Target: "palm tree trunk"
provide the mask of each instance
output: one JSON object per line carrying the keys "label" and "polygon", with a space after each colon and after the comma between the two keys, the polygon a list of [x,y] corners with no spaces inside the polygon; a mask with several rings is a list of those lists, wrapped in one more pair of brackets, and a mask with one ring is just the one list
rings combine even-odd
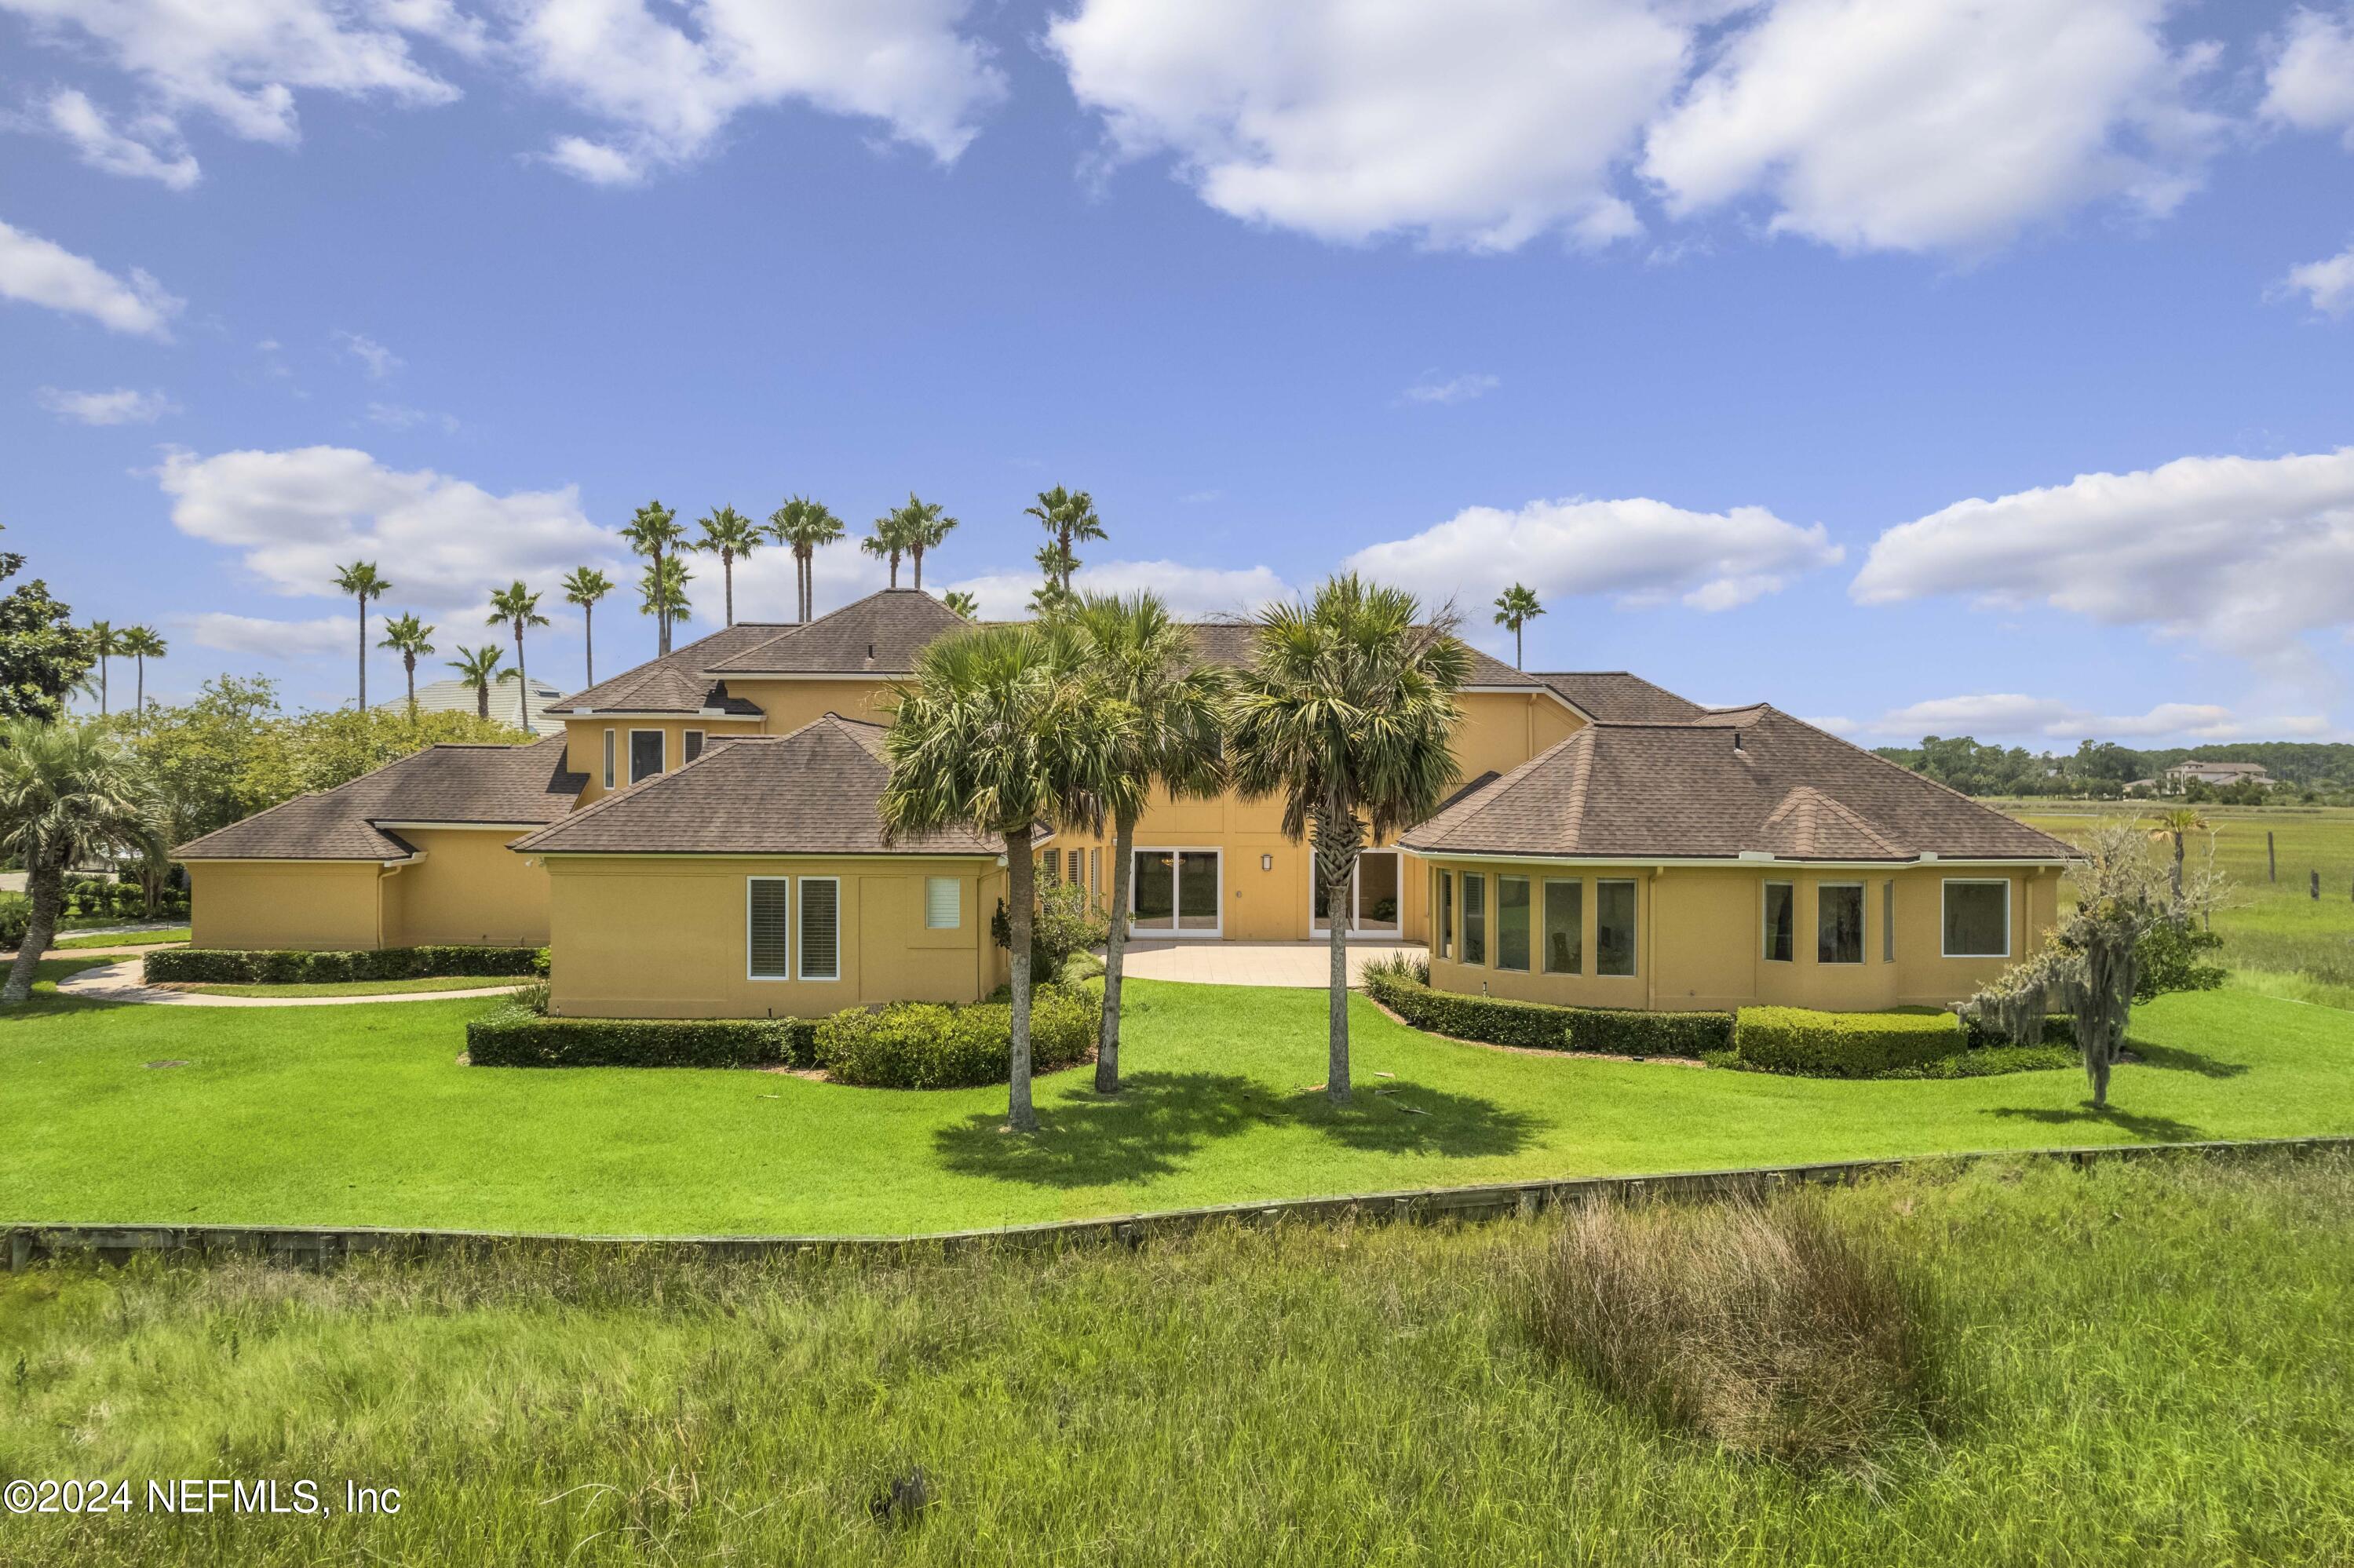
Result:
{"label": "palm tree trunk", "polygon": [[1515,669],[1519,669],[1523,667],[1523,628],[1516,624],[1514,628],[1516,643]]}
{"label": "palm tree trunk", "polygon": [[2171,872],[2171,892],[2174,904],[2179,914],[2183,899],[2184,855],[2185,852],[2183,832],[2178,830],[2172,833],[2173,853]]}
{"label": "palm tree trunk", "polygon": [[101,653],[100,659],[101,679],[101,717],[108,716],[108,660],[105,654]]}
{"label": "palm tree trunk", "polygon": [[1113,848],[1115,861],[1112,876],[1110,916],[1107,939],[1102,1018],[1095,1085],[1097,1093],[1116,1093],[1120,1087],[1119,1057],[1121,984],[1128,936],[1135,819],[1122,816],[1116,821]]}
{"label": "palm tree trunk", "polygon": [[1318,818],[1315,830],[1315,868],[1326,889],[1330,969],[1328,982],[1329,1064],[1326,1091],[1329,1103],[1346,1104],[1351,1097],[1348,1022],[1347,902],[1363,830],[1352,812],[1329,811]]}
{"label": "palm tree trunk", "polygon": [[0,986],[0,1004],[27,1001],[39,959],[54,940],[58,911],[62,902],[62,864],[43,860],[28,863],[29,918],[23,940],[4,988]]}
{"label": "palm tree trunk", "polygon": [[1006,850],[1011,885],[1009,891],[1011,993],[1009,1130],[1024,1133],[1036,1131],[1038,1124],[1033,1104],[1031,1076],[1031,945],[1034,927],[1034,872],[1029,827],[1006,834]]}
{"label": "palm tree trunk", "polygon": [[659,547],[652,555],[656,598],[657,634],[657,657],[666,655],[670,651],[670,623],[667,603],[661,598],[663,577],[661,569],[663,556]]}
{"label": "palm tree trunk", "polygon": [[518,620],[514,632],[517,660],[519,727],[528,734],[531,728],[528,712],[528,684],[525,663],[523,628]]}
{"label": "palm tree trunk", "polygon": [[487,679],[476,683],[478,705],[478,716],[487,722],[489,715],[489,684]]}
{"label": "palm tree trunk", "polygon": [[403,654],[407,690],[407,714],[411,722],[415,721],[417,715],[414,679],[416,655],[412,652]]}
{"label": "palm tree trunk", "polygon": [[732,629],[733,621],[732,578],[732,554],[723,553],[723,568],[726,625]]}
{"label": "palm tree trunk", "polygon": [[921,584],[923,563],[923,551],[919,547],[911,553],[913,570],[913,587],[917,590],[921,590]]}
{"label": "palm tree trunk", "polygon": [[897,577],[900,563],[900,556],[895,553],[888,557],[889,570],[888,587],[894,590],[897,588]]}
{"label": "palm tree trunk", "polygon": [[357,676],[358,707],[363,714],[366,710],[366,596],[363,594],[357,597],[359,609]]}
{"label": "palm tree trunk", "polygon": [[135,693],[134,699],[136,711],[143,714],[144,705],[143,697],[143,662],[144,657],[143,653],[136,658]]}
{"label": "palm tree trunk", "polygon": [[584,641],[586,686],[595,685],[593,671],[593,604],[584,604]]}

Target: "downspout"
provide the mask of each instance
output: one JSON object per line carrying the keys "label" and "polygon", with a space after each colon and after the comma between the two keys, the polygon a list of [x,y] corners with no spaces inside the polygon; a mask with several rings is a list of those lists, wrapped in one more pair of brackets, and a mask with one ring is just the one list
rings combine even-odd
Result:
{"label": "downspout", "polygon": [[375,908],[375,937],[376,948],[381,949],[387,946],[386,919],[385,916],[386,894],[385,884],[412,863],[405,860],[379,863],[379,875],[376,887]]}
{"label": "downspout", "polygon": [[1645,983],[1647,1011],[1656,1011],[1656,941],[1657,938],[1656,889],[1664,868],[1655,865],[1650,871],[1646,885],[1643,916],[1644,931],[1639,961]]}

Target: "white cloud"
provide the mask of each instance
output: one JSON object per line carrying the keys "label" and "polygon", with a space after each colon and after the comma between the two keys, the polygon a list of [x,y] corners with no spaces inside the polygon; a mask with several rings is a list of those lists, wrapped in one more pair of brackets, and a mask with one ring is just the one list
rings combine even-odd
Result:
{"label": "white cloud", "polygon": [[109,391],[69,391],[45,386],[37,390],[36,398],[41,407],[65,418],[93,426],[152,423],[163,416],[179,409],[164,394],[121,387]]}
{"label": "white cloud", "polygon": [[2140,714],[2107,715],[2055,698],[2013,694],[1988,694],[1933,699],[1890,710],[1869,726],[1856,727],[1886,736],[1916,736],[2037,737],[2044,741],[2088,737],[2121,741],[2173,739],[2211,741],[2266,738],[2304,738],[2327,734],[2331,727],[2326,716],[2308,715],[2242,719],[2228,707],[2209,704],[2161,703]]}
{"label": "white cloud", "polygon": [[1082,105],[1102,117],[1117,158],[1173,154],[1182,175],[1211,207],[1235,217],[1348,243],[1403,233],[1434,246],[1503,251],[1550,231],[1595,245],[1639,231],[1633,211],[1614,189],[1613,167],[1629,154],[1644,121],[1665,102],[1687,67],[1690,30],[1637,0],[1466,0],[1440,6],[1419,0],[1297,0],[1275,7],[1244,0],[1083,0],[1049,25],[1048,37]]}
{"label": "white cloud", "polygon": [[2275,294],[2303,293],[2314,310],[2335,318],[2354,310],[2354,244],[2331,258],[2293,267],[2274,291]]}
{"label": "white cloud", "polygon": [[2316,10],[2302,8],[2294,13],[2273,48],[2262,111],[2267,118],[2309,132],[2343,129],[2348,147],[2354,150],[2354,15],[2334,17]]}
{"label": "white cloud", "polygon": [[383,379],[402,366],[405,362],[385,345],[361,334],[338,329],[332,336],[342,353],[361,362],[371,379]]}
{"label": "white cloud", "polygon": [[1763,197],[1774,210],[1770,226],[1848,249],[1976,249],[2002,242],[2025,226],[2111,196],[2149,214],[2166,214],[2196,186],[2224,122],[2192,106],[2188,88],[2214,60],[2211,46],[2175,49],[2161,34],[2165,0],[1779,0],[1753,26],[1735,35],[1647,139],[1643,167],[1679,216],[1748,197]]}
{"label": "white cloud", "polygon": [[2267,459],[2185,458],[2146,471],[2081,475],[2067,484],[1961,502],[1882,533],[1850,588],[1855,600],[1872,605],[1956,593],[2000,609],[2039,603],[2112,625],[2143,625],[2250,658],[2295,660],[2301,633],[2354,623],[2354,605],[2343,590],[2354,577],[2354,447],[2330,453]]}
{"label": "white cloud", "polygon": [[[1170,561],[1109,561],[1082,567],[1072,579],[1076,591],[1123,594],[1149,589],[1160,596],[1179,617],[1198,620],[1230,614],[1248,615],[1268,602],[1288,598],[1293,590],[1271,569],[1260,565],[1238,569],[1193,567]],[[1010,619],[1023,616],[1041,580],[1037,570],[1002,570],[949,582],[945,587],[975,594],[984,619]]]}
{"label": "white cloud", "polygon": [[979,117],[1005,95],[1005,81],[982,44],[959,31],[970,0],[701,0],[650,6],[645,0],[535,0],[519,8],[507,46],[534,80],[613,125],[608,140],[566,135],[553,143],[546,161],[593,184],[622,185],[705,153],[742,111],[790,101],[883,122],[893,137],[952,163],[977,133]]}
{"label": "white cloud", "polygon": [[1723,513],[1693,512],[1646,498],[1533,501],[1514,511],[1475,505],[1410,538],[1372,546],[1349,556],[1343,567],[1411,588],[1427,599],[1482,604],[1513,580],[1525,583],[1545,599],[1606,593],[1639,605],[1671,600],[1707,611],[1732,608],[1780,588],[1799,573],[1838,562],[1842,555],[1819,524],[1800,528],[1757,506],[1737,507]]}
{"label": "white cloud", "polygon": [[154,179],[176,191],[192,188],[201,176],[198,163],[186,150],[178,129],[168,117],[153,113],[140,116],[126,127],[118,127],[85,94],[69,88],[53,93],[46,107],[50,128],[78,148],[84,163],[101,171],[131,177]]}
{"label": "white cloud", "polygon": [[185,620],[188,639],[197,645],[227,652],[287,659],[300,659],[354,654],[356,650],[357,622],[355,607],[352,615],[289,621],[220,612],[204,612]]}
{"label": "white cloud", "polygon": [[1490,374],[1474,373],[1441,379],[1433,375],[1405,389],[1401,395],[1405,401],[1420,404],[1454,404],[1477,398],[1502,385],[1499,377]]}
{"label": "white cloud", "polygon": [[394,471],[359,450],[320,446],[276,451],[245,450],[203,457],[170,448],[157,476],[172,502],[172,521],[184,534],[239,551],[242,565],[273,592],[333,597],[334,570],[355,558],[374,561],[394,587],[393,600],[403,606],[446,611],[475,609],[492,587],[517,577],[547,588],[574,566],[591,563],[619,575],[625,556],[615,535],[592,524],[582,513],[575,487],[499,495],[430,470]]}
{"label": "white cloud", "polygon": [[169,340],[168,321],[186,302],[165,291],[146,271],[133,268],[127,281],[109,272],[90,260],[0,221],[0,296],[64,312],[87,315],[117,332]]}
{"label": "white cloud", "polygon": [[436,426],[446,433],[455,434],[460,428],[460,421],[450,414],[383,402],[370,402],[366,408],[366,416],[371,422],[395,429],[406,429],[423,425]]}

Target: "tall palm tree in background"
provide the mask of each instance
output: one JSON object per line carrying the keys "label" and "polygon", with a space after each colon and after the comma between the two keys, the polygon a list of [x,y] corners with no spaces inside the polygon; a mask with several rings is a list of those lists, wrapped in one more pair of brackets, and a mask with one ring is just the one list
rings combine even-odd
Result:
{"label": "tall palm tree in background", "polygon": [[135,659],[136,681],[134,699],[137,711],[144,712],[143,683],[144,662],[150,657],[161,659],[168,654],[168,643],[151,627],[141,625],[130,628],[122,634],[122,652]]}
{"label": "tall palm tree in background", "polygon": [[365,713],[367,706],[366,694],[366,657],[367,646],[367,605],[371,598],[380,599],[389,592],[392,585],[382,577],[374,563],[356,562],[337,569],[336,585],[341,591],[355,596],[358,607],[358,708]]}
{"label": "tall palm tree in background", "polygon": [[445,662],[447,666],[457,672],[461,681],[473,688],[476,694],[478,717],[489,719],[490,683],[499,677],[498,669],[504,658],[504,651],[494,644],[471,649],[462,645],[456,647],[461,658]]}
{"label": "tall palm tree in background", "polygon": [[1100,825],[1104,795],[1133,721],[1122,704],[1108,699],[1086,679],[1087,643],[1069,628],[1018,624],[976,629],[933,641],[919,652],[913,678],[895,694],[895,721],[883,736],[889,778],[878,805],[887,843],[960,825],[1002,842],[1008,866],[1012,1021],[1009,1128],[1023,1133],[1037,1128],[1031,1083],[1032,939],[1035,891],[1033,842],[1038,827]]}
{"label": "tall palm tree in background", "polygon": [[1522,665],[1522,630],[1527,620],[1544,614],[1543,608],[1533,591],[1516,582],[1494,600],[1495,610],[1494,622],[1508,628],[1515,637],[1515,669]]}
{"label": "tall palm tree in background", "polygon": [[692,603],[685,588],[694,576],[675,554],[663,559],[658,566],[651,564],[641,572],[640,588],[642,613],[656,616],[661,630],[661,643],[666,653],[671,641],[671,628],[689,616]]}
{"label": "tall palm tree in background", "polygon": [[961,590],[950,590],[942,596],[942,603],[954,613],[970,621],[979,620],[980,609],[976,595]]}
{"label": "tall palm tree in background", "polygon": [[164,828],[157,797],[130,751],[101,725],[14,719],[0,726],[0,853],[20,860],[27,873],[30,916],[14,964],[0,992],[0,1004],[27,1001],[39,959],[54,940],[67,869],[80,862],[114,850],[157,854]]}
{"label": "tall palm tree in background", "polygon": [[108,663],[110,657],[126,652],[122,641],[122,634],[117,631],[107,620],[94,620],[89,626],[90,645],[98,661],[99,670],[99,693],[102,718],[109,712]]}
{"label": "tall palm tree in background", "polygon": [[524,644],[525,629],[529,626],[548,626],[549,620],[536,610],[541,595],[527,589],[522,579],[514,579],[507,588],[493,592],[490,599],[491,612],[485,623],[493,626],[504,624],[511,628],[516,658],[515,676],[518,686],[519,728],[527,734],[533,733],[529,707],[529,690]]}
{"label": "tall palm tree in background", "polygon": [[845,535],[844,524],[822,503],[800,495],[789,499],[769,516],[769,530],[779,544],[790,546],[795,563],[798,592],[797,619],[805,623],[813,618],[813,562],[816,547],[839,541]]}
{"label": "tall palm tree in background", "polygon": [[1171,799],[1214,797],[1225,784],[1223,739],[1227,679],[1225,670],[1200,662],[1192,630],[1172,618],[1164,601],[1147,591],[1128,598],[1089,594],[1076,611],[1074,625],[1087,645],[1090,677],[1103,694],[1126,707],[1132,718],[1109,772],[1105,805],[1113,825],[1113,864],[1096,1089],[1104,1094],[1119,1090],[1120,999],[1136,827],[1156,786]]}
{"label": "tall palm tree in background", "polygon": [[[636,510],[632,521],[620,531],[633,551],[646,557],[651,565],[647,582],[667,580],[663,569],[666,559],[675,559],[668,554],[684,538],[684,528],[675,522],[675,512],[663,506],[657,499]],[[651,599],[643,607],[643,613],[657,614],[657,655],[670,653],[672,618],[665,613],[658,614]]]}
{"label": "tall palm tree in background", "polygon": [[2190,833],[2207,831],[2211,824],[2198,806],[2183,805],[2160,810],[2152,816],[2149,837],[2152,842],[2171,841],[2170,888],[2174,906],[2178,913],[2182,908],[2184,895],[2185,837]]}
{"label": "tall palm tree in background", "polygon": [[1437,809],[1458,771],[1451,741],[1458,713],[1455,694],[1471,668],[1450,608],[1422,622],[1415,597],[1349,575],[1327,579],[1312,602],[1269,606],[1257,618],[1250,662],[1235,677],[1226,747],[1235,783],[1247,798],[1280,797],[1282,832],[1295,843],[1313,838],[1316,874],[1326,892],[1330,952],[1328,1098],[1336,1105],[1349,1099],[1346,919],[1341,917],[1368,829],[1376,842],[1422,820]]}
{"label": "tall palm tree in background", "polygon": [[1050,534],[1050,543],[1037,552],[1035,558],[1048,578],[1066,595],[1071,591],[1071,577],[1081,562],[1073,553],[1074,544],[1108,537],[1087,492],[1070,492],[1059,485],[1037,495],[1037,504],[1024,510]]}
{"label": "tall palm tree in background", "polygon": [[862,552],[887,561],[889,571],[888,588],[896,589],[899,566],[910,548],[910,525],[907,508],[895,510],[875,519],[867,535],[861,538],[859,547]]}
{"label": "tall palm tree in background", "polygon": [[584,620],[585,687],[595,685],[593,671],[593,606],[612,590],[614,583],[600,571],[585,566],[577,568],[562,579],[561,586],[566,600],[582,609]]}
{"label": "tall palm tree in background", "polygon": [[926,553],[942,544],[947,535],[959,525],[959,520],[943,514],[943,508],[938,503],[923,503],[911,492],[908,504],[897,513],[900,529],[913,569],[913,587],[919,591],[922,588],[923,565]]}
{"label": "tall palm tree in background", "polygon": [[436,629],[411,612],[388,619],[385,625],[386,636],[378,643],[379,647],[398,652],[401,657],[407,683],[407,715],[413,721],[417,715],[415,673],[419,659],[436,651],[430,638]]}
{"label": "tall palm tree in background", "polygon": [[719,556],[723,566],[726,625],[733,626],[732,568],[736,559],[748,556],[760,546],[765,536],[763,530],[731,506],[722,506],[699,521],[700,534],[695,543],[696,549]]}

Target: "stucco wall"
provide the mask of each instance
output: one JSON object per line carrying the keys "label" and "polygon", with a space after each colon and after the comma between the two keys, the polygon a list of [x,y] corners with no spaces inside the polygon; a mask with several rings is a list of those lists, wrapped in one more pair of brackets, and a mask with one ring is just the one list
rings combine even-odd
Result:
{"label": "stucco wall", "polygon": [[334,950],[371,948],[380,945],[379,867],[373,862],[319,862],[284,863],[192,861],[186,863],[191,879],[192,946],[199,948]]}
{"label": "stucco wall", "polygon": [[764,709],[766,733],[783,736],[800,728],[831,712],[845,718],[879,724],[890,722],[881,705],[889,694],[891,682],[875,678],[811,679],[808,680],[732,676],[726,682],[730,694],[746,698]]}
{"label": "stucco wall", "polygon": [[[964,1001],[981,999],[1002,981],[1005,957],[989,938],[989,920],[1003,885],[994,863],[981,859],[549,856],[553,962],[552,1005],[558,1012],[584,1016],[821,1016],[848,1006],[899,1000]],[[750,979],[747,971],[747,878],[780,875],[840,878],[840,979],[832,980]],[[924,882],[932,875],[956,875],[961,882],[960,926],[928,930],[923,920]],[[799,956],[799,892],[796,886],[790,941]]]}
{"label": "stucco wall", "polygon": [[664,736],[664,772],[674,769],[684,762],[684,732],[701,729],[707,740],[726,735],[754,735],[765,733],[758,719],[660,719],[596,718],[567,720],[567,768],[588,778],[577,804],[587,805],[605,794],[602,779],[604,731],[615,731],[617,789],[630,783],[630,735],[632,730],[660,730]]}
{"label": "stucco wall", "polygon": [[421,860],[407,864],[385,882],[387,945],[451,944],[538,947],[549,940],[549,884],[544,867],[505,847],[525,829],[418,829],[403,828],[399,836],[424,853]]}

